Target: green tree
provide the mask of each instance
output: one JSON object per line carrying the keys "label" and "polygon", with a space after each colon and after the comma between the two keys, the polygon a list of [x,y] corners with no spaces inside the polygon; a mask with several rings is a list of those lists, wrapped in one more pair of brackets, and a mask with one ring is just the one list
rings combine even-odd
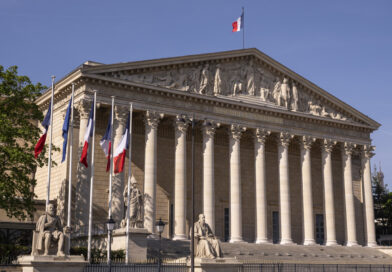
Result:
{"label": "green tree", "polygon": [[33,202],[34,194],[33,189],[36,182],[34,176],[37,166],[42,167],[45,163],[45,148],[37,159],[34,158],[34,147],[40,136],[41,132],[37,125],[39,121],[43,119],[43,115],[34,101],[46,87],[38,83],[34,85],[27,76],[18,76],[17,66],[12,66],[5,70],[0,64],[0,209],[6,210],[7,216],[17,218],[22,220],[28,216],[32,216],[34,209]]}

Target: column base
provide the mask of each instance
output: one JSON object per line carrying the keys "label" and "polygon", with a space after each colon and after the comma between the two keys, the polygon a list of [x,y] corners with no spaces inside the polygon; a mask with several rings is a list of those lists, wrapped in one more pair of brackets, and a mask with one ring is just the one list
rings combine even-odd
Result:
{"label": "column base", "polygon": [[365,246],[368,247],[372,247],[370,248],[378,247],[378,244],[375,242],[370,242]]}
{"label": "column base", "polygon": [[236,238],[230,238],[229,243],[239,243],[244,242],[242,238],[243,237],[238,237]]}
{"label": "column base", "polygon": [[271,244],[271,242],[267,239],[258,239],[254,242],[257,244]]}
{"label": "column base", "polygon": [[358,243],[355,241],[347,241],[345,245],[345,246],[350,247],[359,247]]}
{"label": "column base", "polygon": [[295,243],[291,240],[293,239],[285,239],[281,240],[279,244],[282,245],[294,245]]}
{"label": "column base", "polygon": [[177,235],[177,234],[171,239],[174,240],[188,240],[187,236],[185,234]]}
{"label": "column base", "polygon": [[325,244],[325,246],[337,246],[338,244],[336,240],[331,240],[333,241],[327,241]]}
{"label": "column base", "polygon": [[307,246],[316,245],[316,244],[315,240],[311,239],[307,240],[305,240],[303,244],[303,245]]}

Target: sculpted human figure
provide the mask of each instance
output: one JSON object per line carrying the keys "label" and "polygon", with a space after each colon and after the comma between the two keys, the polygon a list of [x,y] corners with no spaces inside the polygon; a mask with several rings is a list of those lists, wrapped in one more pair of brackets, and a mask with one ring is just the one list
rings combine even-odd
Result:
{"label": "sculpted human figure", "polygon": [[203,69],[201,73],[200,88],[199,93],[202,94],[206,94],[207,92],[207,87],[210,75],[208,70],[209,66],[210,65],[206,64]]}
{"label": "sculpted human figure", "polygon": [[36,226],[36,230],[38,233],[38,237],[36,241],[36,249],[40,250],[44,249],[44,254],[45,256],[49,254],[49,249],[52,242],[58,242],[58,247],[57,256],[65,256],[63,249],[64,239],[64,235],[62,231],[62,224],[60,218],[56,214],[55,209],[53,204],[49,204],[47,212],[38,219]]}
{"label": "sculpted human figure", "polygon": [[[131,180],[130,199],[130,205],[129,209],[130,215],[130,226],[131,228],[135,228],[137,227],[137,223],[142,221],[143,196],[139,189],[136,187],[137,183],[136,179],[132,176]],[[126,204],[127,206],[128,187],[126,184],[123,194],[125,206]],[[124,218],[121,223],[121,226],[124,227],[126,226],[126,214],[128,210],[126,207],[126,211]]]}
{"label": "sculpted human figure", "polygon": [[195,223],[194,228],[194,235],[197,242],[195,256],[201,258],[219,258],[223,257],[223,255],[220,244],[218,240],[214,235],[211,230],[209,226],[205,221],[205,217],[203,213],[199,215],[199,220]]}
{"label": "sculpted human figure", "polygon": [[288,108],[289,104],[290,94],[290,89],[288,83],[288,79],[286,78],[284,78],[281,87],[281,99],[285,108]]}
{"label": "sculpted human figure", "polygon": [[293,82],[292,89],[292,96],[291,109],[294,111],[298,111],[298,100],[299,102],[298,91],[296,86]]}
{"label": "sculpted human figure", "polygon": [[221,68],[220,64],[217,64],[216,67],[214,82],[214,87],[213,91],[214,95],[221,94],[221,86],[222,82],[221,75]]}
{"label": "sculpted human figure", "polygon": [[280,106],[281,106],[281,83],[279,77],[277,77],[275,82],[272,94],[276,104]]}
{"label": "sculpted human figure", "polygon": [[249,95],[255,95],[255,75],[253,65],[253,60],[251,60],[248,65],[245,66],[245,73],[246,77],[247,91]]}

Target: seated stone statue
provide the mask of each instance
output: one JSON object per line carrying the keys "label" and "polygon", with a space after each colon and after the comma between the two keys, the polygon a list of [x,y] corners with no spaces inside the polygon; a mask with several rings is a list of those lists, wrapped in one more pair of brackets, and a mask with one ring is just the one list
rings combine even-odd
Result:
{"label": "seated stone statue", "polygon": [[219,241],[213,234],[209,225],[205,222],[205,218],[204,214],[199,214],[199,221],[195,223],[194,227],[195,245],[196,243],[195,257],[204,258],[222,258],[223,255]]}
{"label": "seated stone statue", "polygon": [[57,242],[58,244],[57,256],[65,256],[63,249],[64,239],[64,235],[60,218],[56,214],[55,209],[53,204],[49,204],[47,212],[39,218],[36,225],[36,229],[38,236],[36,240],[35,249],[38,250],[44,250],[44,255],[48,255],[50,246],[52,242]]}

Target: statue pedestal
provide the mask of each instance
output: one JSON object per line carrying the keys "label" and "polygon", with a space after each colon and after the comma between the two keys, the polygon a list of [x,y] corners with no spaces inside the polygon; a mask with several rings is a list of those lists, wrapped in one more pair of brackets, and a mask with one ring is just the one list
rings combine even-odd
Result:
{"label": "statue pedestal", "polygon": [[[129,250],[128,259],[131,261],[147,261],[147,237],[150,233],[146,229],[138,228],[132,228],[129,232]],[[113,233],[112,250],[126,250],[126,242],[127,240],[125,227],[121,229],[116,229]]]}
{"label": "statue pedestal", "polygon": [[[194,267],[195,265],[195,272],[237,272],[242,265],[236,258],[219,258],[215,259],[199,258],[195,258]],[[188,267],[192,266],[189,258],[187,265]]]}
{"label": "statue pedestal", "polygon": [[18,262],[22,267],[22,272],[51,272],[55,271],[68,272],[83,272],[84,266],[88,263],[85,261],[83,256],[67,256],[61,257],[53,255],[43,256],[39,255],[35,256],[28,255],[18,256]]}

